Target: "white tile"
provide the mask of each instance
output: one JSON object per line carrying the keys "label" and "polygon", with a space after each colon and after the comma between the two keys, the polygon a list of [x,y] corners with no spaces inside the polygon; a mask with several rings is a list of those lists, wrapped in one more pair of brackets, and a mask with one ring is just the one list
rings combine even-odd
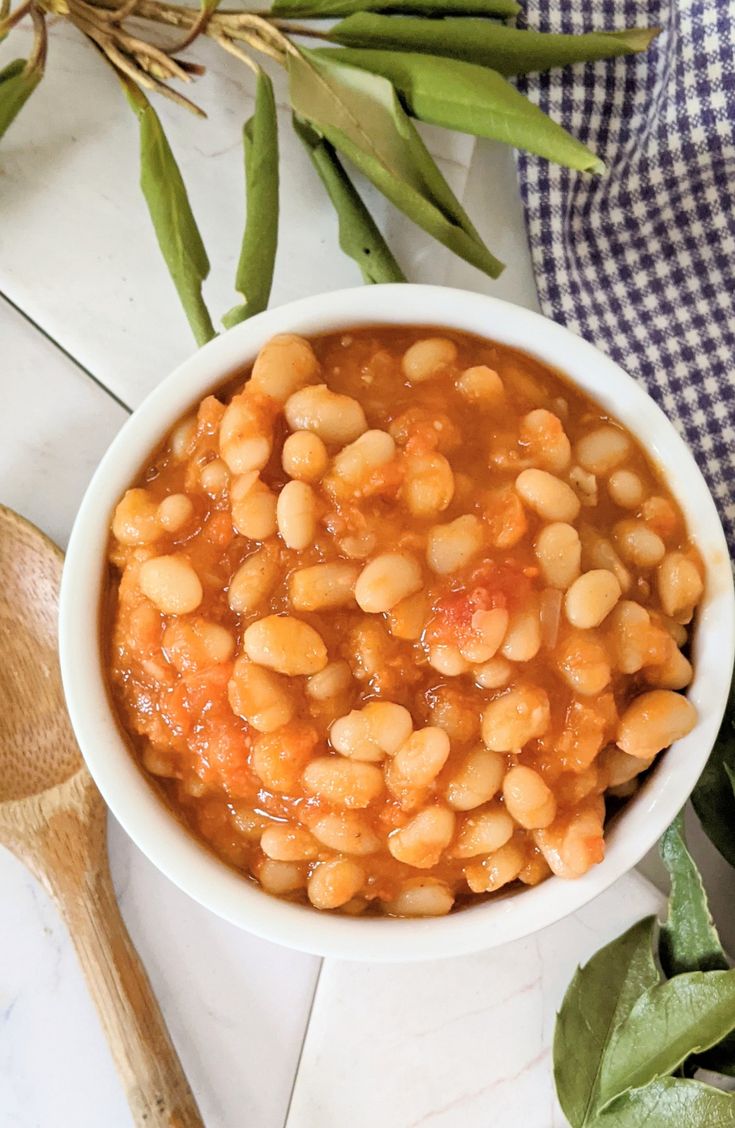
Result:
{"label": "white tile", "polygon": [[554,1096],[551,1063],[554,1016],[576,966],[638,919],[659,909],[661,895],[638,875],[630,875],[577,914],[527,940],[462,959],[407,965],[372,965],[324,961],[286,1128],[453,1128],[562,1128],[566,1123]]}
{"label": "white tile", "polygon": [[514,151],[509,146],[486,140],[478,141],[470,168],[463,200],[464,206],[473,219],[480,234],[492,251],[505,265],[505,269],[497,280],[489,279],[470,265],[454,257],[447,265],[446,284],[478,291],[536,310],[539,306],[518,186]]}
{"label": "white tile", "polygon": [[[263,942],[221,921],[182,894],[145,859],[116,824],[111,822],[109,835],[113,874],[125,921],[146,967],[206,1123],[214,1128],[238,1128],[247,1123],[262,1128],[282,1128],[312,996],[319,960]],[[68,935],[52,903],[23,867],[8,853],[0,850],[0,888],[4,905],[0,954],[0,1122],[16,1128],[131,1128],[131,1118]]]}
{"label": "white tile", "polygon": [[[125,401],[134,405],[195,346],[162,261],[138,185],[137,125],[112,74],[73,28],[57,23],[52,29],[46,77],[2,142],[0,187],[0,289]],[[213,267],[204,292],[216,320],[236,301],[233,283],[243,224],[244,208],[241,129],[252,110],[252,79],[245,67],[207,42],[199,42],[196,53],[209,67],[208,74],[191,89],[192,96],[209,112],[205,122],[159,98],[155,103],[181,168]],[[336,220],[300,141],[292,133],[283,74],[276,76],[281,146],[281,234],[272,305],[315,292],[361,283],[359,271],[337,248]],[[365,197],[406,272],[415,280],[442,282],[450,256],[368,187]],[[442,153],[442,167],[455,192],[462,194],[474,140],[429,129],[432,146]],[[22,54],[27,33],[20,27],[2,48]]]}
{"label": "white tile", "polygon": [[[148,970],[208,1123],[217,1128],[239,1128],[246,1121],[262,1128],[280,1128],[284,1118],[319,961],[251,938],[200,908],[164,878],[143,857],[115,823],[110,832],[112,868],[126,921]],[[0,895],[3,902],[0,955],[0,1124],[15,1128],[127,1128],[132,1122],[67,933],[52,904],[24,868],[8,853],[0,849]],[[6,303],[0,301],[0,501],[20,511],[64,545],[81,494],[101,453],[127,413]]]}
{"label": "white tile", "polygon": [[73,518],[90,477],[103,452],[127,416],[127,412],[92,382],[90,378],[39,333],[26,319],[0,298],[0,395],[3,403],[0,413],[0,501],[30,519],[63,547],[66,543]]}

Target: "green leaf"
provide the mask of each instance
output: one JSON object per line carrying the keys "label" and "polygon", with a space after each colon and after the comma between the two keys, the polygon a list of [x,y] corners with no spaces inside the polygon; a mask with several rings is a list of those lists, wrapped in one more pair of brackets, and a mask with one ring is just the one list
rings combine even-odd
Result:
{"label": "green leaf", "polygon": [[157,116],[142,91],[125,76],[119,75],[128,100],[139,120],[140,132],[141,187],[147,203],[160,248],[197,342],[200,346],[216,335],[202,295],[202,284],[209,271],[208,258],[192,213],[187,194],[179,169]]}
{"label": "green leaf", "polygon": [[236,288],[245,300],[226,313],[222,319],[227,328],[267,308],[272,284],[277,246],[279,206],[278,134],[276,108],[272,84],[263,71],[258,72],[254,113],[244,127],[244,147],[246,190],[246,223],[236,277]]}
{"label": "green leaf", "polygon": [[486,16],[511,17],[518,14],[521,6],[514,0],[276,0],[271,9],[272,15],[285,18],[337,18],[364,11],[391,13],[409,12],[429,16],[435,16],[447,13],[469,13]]}
{"label": "green leaf", "polygon": [[660,980],[653,956],[653,936],[656,922],[654,917],[649,917],[634,925],[622,935],[595,954],[584,967],[578,969],[565,995],[556,1023],[553,1048],[554,1074],[559,1102],[573,1128],[591,1128],[595,1124],[601,1066],[616,1026],[625,1019],[638,998]]}
{"label": "green leaf", "polygon": [[26,66],[26,60],[22,59],[16,59],[0,70],[0,85],[14,78],[23,72]]}
{"label": "green leaf", "polygon": [[294,118],[294,128],[304,144],[337,213],[339,225],[339,241],[342,251],[358,263],[365,283],[406,282],[405,277],[362,200],[340,163],[332,146],[305,123]]}
{"label": "green leaf", "polygon": [[503,142],[582,171],[603,172],[605,166],[588,148],[569,134],[496,72],[474,64],[440,56],[366,49],[327,49],[315,52],[381,75],[393,83],[410,114],[426,122]]}
{"label": "green leaf", "polygon": [[690,1054],[701,1052],[720,1042],[735,1026],[735,970],[685,973],[645,991],[633,1006],[628,1016],[616,1028],[604,1056],[600,1078],[600,1108],[630,1089],[637,1089],[660,1077],[670,1075]]}
{"label": "green leaf", "polygon": [[498,276],[504,267],[488,250],[443,177],[409,118],[402,109],[393,86],[383,77],[340,63],[311,51],[288,56],[291,102],[296,115],[308,121],[339,152],[354,164],[395,206],[446,247],[492,277]]}
{"label": "green leaf", "polygon": [[666,1077],[628,1093],[614,1102],[596,1121],[596,1128],[735,1128],[735,1094],[721,1091],[698,1081]]}
{"label": "green leaf", "polygon": [[660,852],[670,876],[671,884],[667,920],[660,933],[660,955],[663,968],[668,977],[691,971],[725,970],[729,966],[710,914],[706,895],[699,872],[687,848],[684,835],[683,815],[681,813],[667,830],[660,843]]}
{"label": "green leaf", "polygon": [[356,13],[339,22],[329,33],[329,40],[348,46],[392,49],[448,56],[490,67],[504,76],[517,75],[583,61],[590,61],[645,51],[660,30],[656,28],[639,28],[572,35],[535,32],[481,19],[454,17],[436,20],[405,16],[386,16],[368,13]]}
{"label": "green leaf", "polygon": [[735,773],[735,694],[732,693],[714,748],[692,795],[692,802],[705,832],[715,846],[731,865],[735,867],[735,785],[732,781]]}
{"label": "green leaf", "polygon": [[1,139],[35,89],[43,76],[43,68],[39,66],[28,68],[28,64],[25,60],[19,59],[6,65],[0,72],[0,137]]}

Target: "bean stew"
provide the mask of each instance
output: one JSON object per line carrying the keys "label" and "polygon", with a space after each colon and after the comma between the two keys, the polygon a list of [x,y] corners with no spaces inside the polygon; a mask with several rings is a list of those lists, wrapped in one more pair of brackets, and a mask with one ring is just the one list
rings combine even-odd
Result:
{"label": "bean stew", "polygon": [[694,727],[697,714],[683,692],[693,675],[687,652],[688,631],[703,590],[703,567],[676,501],[636,440],[585,394],[526,354],[465,334],[438,329],[375,327],[313,338],[279,335],[220,394],[208,396],[178,423],[116,507],[110,539],[110,610],[104,623],[112,698],[134,754],[180,817],[218,856],[273,894],[348,914],[440,915],[506,889],[537,884],[550,874],[576,878],[603,859],[606,807],[631,795],[658,754]]}

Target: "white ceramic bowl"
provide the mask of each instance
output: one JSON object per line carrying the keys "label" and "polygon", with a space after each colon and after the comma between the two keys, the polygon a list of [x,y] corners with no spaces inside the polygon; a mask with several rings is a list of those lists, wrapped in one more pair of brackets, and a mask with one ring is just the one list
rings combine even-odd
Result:
{"label": "white ceramic bowl", "polygon": [[[264,938],[301,950],[343,958],[398,961],[441,957],[476,951],[526,936],[586,904],[638,862],[682,806],[700,774],[714,741],[726,703],[734,650],[733,582],[727,547],[711,495],[686,446],[656,404],[616,364],[566,329],[530,311],[475,293],[414,285],[385,285],[329,293],[271,310],[235,327],[197,352],[158,386],[124,426],[100,464],[84,498],[71,536],[61,590],[60,647],[64,688],[74,728],[90,770],[112,812],[138,846],[181,889],[220,916]],[[706,596],[699,612],[693,655],[695,675],[688,693],[700,716],[694,731],[666,752],[640,791],[608,830],[606,859],[576,882],[552,877],[541,885],[437,919],[364,919],[328,914],[273,898],[223,864],[195,840],[160,801],[131,756],[111,712],[100,657],[99,610],[109,524],[115,504],[178,417],[251,360],[273,334],[289,330],[307,335],[378,323],[446,326],[480,335],[522,349],[565,374],[622,422],[663,468],[706,565]]]}

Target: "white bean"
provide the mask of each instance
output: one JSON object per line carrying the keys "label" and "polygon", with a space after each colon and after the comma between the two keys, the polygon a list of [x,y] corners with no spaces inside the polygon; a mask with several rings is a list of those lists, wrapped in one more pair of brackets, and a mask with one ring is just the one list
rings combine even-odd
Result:
{"label": "white bean", "polygon": [[113,535],[122,544],[129,546],[136,546],[153,543],[160,536],[162,531],[159,519],[159,510],[155,502],[146,489],[136,488],[127,491],[117,506],[113,517],[112,528]]}
{"label": "white bean", "polygon": [[555,522],[544,527],[539,533],[534,547],[536,556],[547,584],[565,591],[580,576],[581,562],[581,544],[579,534],[573,526],[562,522]]}
{"label": "white bean", "polygon": [[342,811],[324,815],[310,827],[312,834],[320,843],[337,852],[361,856],[376,853],[380,848],[381,844],[379,839],[372,829],[369,822],[361,815],[353,811]]}
{"label": "white bean", "polygon": [[353,685],[353,677],[348,663],[342,659],[330,663],[321,670],[307,678],[305,686],[305,693],[314,700],[322,702],[329,701],[340,696],[348,691]]}
{"label": "white bean", "polygon": [[269,827],[261,834],[260,847],[267,856],[274,860],[289,862],[311,860],[317,857],[319,849],[317,842],[307,830],[298,826],[282,824],[277,824]]}
{"label": "white bean", "polygon": [[457,571],[468,564],[482,550],[484,538],[484,527],[479,518],[473,515],[464,515],[447,524],[434,526],[429,532],[427,548],[427,559],[430,569],[441,576]]}
{"label": "white bean", "polygon": [[461,822],[452,852],[455,857],[463,859],[493,853],[511,839],[515,828],[513,818],[505,811],[501,805],[496,803],[464,817]]}
{"label": "white bean", "polygon": [[428,726],[414,732],[396,753],[386,770],[386,780],[389,790],[399,797],[405,790],[425,787],[432,783],[446,763],[450,750],[450,741],[443,729],[433,726]]}
{"label": "white bean", "polygon": [[392,916],[405,917],[445,916],[453,907],[454,897],[447,884],[434,878],[427,877],[411,879],[405,882],[397,896],[391,901],[383,903],[382,908],[384,913]]}
{"label": "white bean", "polygon": [[289,676],[310,675],[322,670],[327,664],[328,659],[326,646],[318,632],[305,622],[288,615],[269,615],[249,625],[243,635],[242,643],[245,652],[252,662]]}
{"label": "white bean", "polygon": [[453,342],[445,338],[428,338],[417,341],[408,348],[402,359],[402,368],[404,376],[412,384],[417,384],[442,375],[455,362],[457,355],[457,349]]}
{"label": "white bean", "polygon": [[539,687],[531,685],[523,685],[512,688],[490,702],[483,713],[482,724],[482,738],[487,749],[499,752],[517,752],[532,740],[545,735],[550,723],[550,705],[547,693]]}
{"label": "white bean", "polygon": [[191,518],[194,510],[190,499],[186,494],[178,493],[167,496],[160,502],[157,512],[158,520],[165,530],[170,533],[178,532]]}
{"label": "white bean", "polygon": [[407,454],[404,461],[405,473],[400,495],[410,512],[416,517],[433,518],[448,507],[454,494],[455,483],[451,466],[446,457],[436,451],[424,454]]}
{"label": "white bean", "polygon": [[165,555],[145,560],[140,568],[139,579],[141,592],[165,614],[182,615],[194,611],[201,603],[203,596],[202,584],[193,566],[183,556]]}
{"label": "white bean", "polygon": [[316,565],[295,571],[289,579],[289,598],[294,609],[301,611],[316,611],[350,606],[354,606],[355,599],[354,595],[357,579],[360,573],[359,565],[336,561]]}
{"label": "white bean", "polygon": [[662,607],[666,615],[679,622],[686,623],[690,621],[695,607],[701,598],[704,588],[702,577],[696,565],[682,553],[673,552],[665,556],[657,571],[657,588]]}
{"label": "white bean", "polygon": [[299,551],[308,547],[313,541],[316,531],[316,519],[317,505],[315,492],[308,483],[296,480],[292,480],[284,485],[277,498],[276,514],[278,530],[287,547]]}
{"label": "white bean", "polygon": [[549,826],[553,822],[556,815],[557,805],[554,795],[539,773],[524,765],[516,765],[507,774],[503,782],[503,794],[506,810],[519,825],[527,829],[536,829]]}
{"label": "white bean", "polygon": [[360,866],[348,859],[335,859],[317,864],[310,876],[307,889],[309,900],[315,908],[322,910],[331,910],[343,906],[355,896],[363,886],[365,875]]}
{"label": "white bean", "polygon": [[330,731],[330,741],[335,750],[348,757],[366,761],[382,761],[386,754],[394,755],[410,736],[413,728],[412,716],[406,708],[392,702],[376,701],[335,720]]}
{"label": "white bean", "polygon": [[328,464],[328,454],[323,440],[316,434],[310,431],[296,431],[285,438],[282,450],[282,467],[290,478],[312,483],[318,481],[326,471]]}
{"label": "white bean", "polygon": [[501,379],[496,371],[485,365],[478,365],[466,369],[459,378],[456,385],[458,392],[470,403],[483,410],[493,410],[498,408],[505,402],[505,390]]}
{"label": "white bean", "polygon": [[506,769],[505,757],[500,754],[480,747],[473,750],[466,755],[459,768],[448,782],[446,789],[447,802],[455,810],[464,811],[473,809],[492,799],[500,789]]}
{"label": "white bean", "polygon": [[[494,657],[507,635],[510,619],[506,609],[498,607],[486,610],[478,610],[473,613],[471,621],[472,634],[463,640],[459,648],[463,658],[474,665],[488,661]],[[518,644],[518,636],[515,643]]]}
{"label": "white bean", "polygon": [[275,496],[265,483],[260,480],[254,471],[237,477],[233,482],[230,495],[231,501],[233,526],[238,533],[252,540],[263,541],[274,535],[277,529],[276,507],[277,503]]}
{"label": "white bean", "polygon": [[358,401],[348,396],[332,392],[325,384],[305,387],[287,399],[284,410],[287,422],[292,431],[307,430],[314,432],[327,444],[343,444],[352,442],[368,429],[363,409]]}
{"label": "white bean", "polygon": [[571,446],[560,419],[549,411],[539,408],[525,415],[520,421],[519,440],[529,457],[539,468],[558,474],[567,469],[571,460]]}
{"label": "white bean", "polygon": [[500,688],[510,681],[513,671],[511,663],[503,657],[497,656],[474,668],[473,673],[475,683],[478,687],[488,689]]}
{"label": "white bean", "polygon": [[608,481],[608,491],[613,502],[622,508],[629,509],[635,509],[639,507],[643,498],[643,484],[639,476],[632,471],[624,469],[618,469],[611,474]]}
{"label": "white bean", "polygon": [[250,662],[244,655],[236,661],[228,687],[228,698],[234,713],[248,721],[251,726],[261,733],[272,733],[292,721],[295,711],[295,703],[286,682],[277,674],[268,669]]}
{"label": "white bean", "polygon": [[395,441],[386,431],[375,429],[367,431],[352,443],[344,447],[335,457],[332,464],[331,474],[342,480],[346,484],[354,487],[369,476],[372,472],[388,463],[394,458],[396,451]]}
{"label": "white bean", "polygon": [[270,402],[247,389],[233,398],[222,416],[219,434],[220,453],[229,470],[234,474],[240,475],[261,470],[269,460],[272,448],[273,437],[272,426],[273,412],[265,406]]}
{"label": "white bean", "polygon": [[528,603],[511,614],[500,652],[507,659],[514,662],[521,662],[530,661],[538,652],[541,646],[541,625],[538,601],[530,599]]}
{"label": "white bean", "polygon": [[614,528],[614,536],[620,552],[624,560],[641,568],[651,568],[662,560],[666,552],[666,547],[661,537],[643,522],[639,521],[626,519],[617,523]]}
{"label": "white bean", "polygon": [[576,580],[567,591],[564,605],[567,618],[572,625],[581,629],[589,629],[599,626],[617,603],[622,593],[621,586],[613,573],[604,569],[597,569],[585,573]]}
{"label": "white bean", "polygon": [[280,575],[278,553],[269,546],[264,546],[257,550],[242,563],[231,579],[228,592],[228,602],[231,609],[239,614],[248,614],[257,608],[271,593],[278,582]]}
{"label": "white bean", "polygon": [[421,810],[402,828],[389,835],[388,848],[393,857],[399,861],[417,868],[430,868],[437,864],[443,851],[450,843],[454,834],[455,822],[455,813],[445,807],[433,806]]}
{"label": "white bean", "polygon": [[576,443],[576,457],[580,464],[587,470],[595,474],[607,474],[622,462],[630,453],[630,440],[619,428],[609,425],[604,425],[590,432]]}
{"label": "white bean", "polygon": [[359,809],[366,807],[381,794],[384,788],[383,772],[376,765],[336,755],[315,757],[303,770],[302,780],[306,791],[333,805]]}
{"label": "white bean", "polygon": [[467,673],[471,667],[470,662],[464,658],[458,647],[450,644],[436,644],[430,647],[428,658],[429,665],[440,673],[452,677]]}
{"label": "white bean", "polygon": [[649,760],[677,740],[688,734],[697,722],[696,709],[686,697],[669,690],[653,690],[636,697],[620,718],[616,738],[617,746],[630,755],[640,759]]}
{"label": "white bean", "polygon": [[580,504],[578,497],[568,484],[546,471],[537,469],[526,469],[519,474],[515,483],[516,490],[526,504],[546,521],[573,522],[579,514]]}
{"label": "white bean", "polygon": [[294,392],[318,379],[319,365],[311,345],[308,340],[293,334],[279,334],[270,339],[259,352],[254,364],[249,386],[283,404]]}
{"label": "white bean", "polygon": [[421,568],[416,559],[407,553],[385,553],[375,558],[365,566],[357,580],[355,588],[355,597],[360,608],[368,613],[380,613],[390,611],[395,605],[421,588],[423,582]]}

